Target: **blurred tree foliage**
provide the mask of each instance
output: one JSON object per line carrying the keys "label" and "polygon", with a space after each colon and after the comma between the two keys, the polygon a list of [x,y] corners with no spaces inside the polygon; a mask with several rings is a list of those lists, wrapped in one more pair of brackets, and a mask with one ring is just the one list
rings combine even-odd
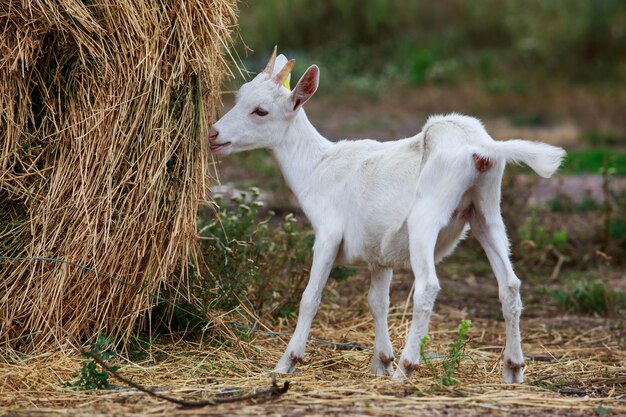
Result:
{"label": "blurred tree foliage", "polygon": [[619,0],[571,0],[561,1],[527,0],[420,1],[410,0],[330,0],[314,2],[302,0],[258,0],[242,4],[240,22],[243,40],[250,48],[263,54],[255,53],[254,59],[264,60],[272,45],[277,44],[281,50],[306,61],[312,57],[323,66],[327,65],[339,73],[368,73],[399,78],[416,83],[432,81],[454,81],[462,77],[505,77],[511,74],[546,76],[566,82],[589,82],[626,80],[626,2]]}

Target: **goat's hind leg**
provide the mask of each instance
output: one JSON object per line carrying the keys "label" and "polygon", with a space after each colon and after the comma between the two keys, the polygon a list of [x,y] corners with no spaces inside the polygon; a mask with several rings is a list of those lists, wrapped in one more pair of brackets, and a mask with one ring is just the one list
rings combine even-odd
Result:
{"label": "goat's hind leg", "polygon": [[275,372],[284,373],[293,373],[297,364],[302,361],[311,325],[314,318],[318,310],[324,288],[328,278],[331,269],[336,257],[341,240],[322,235],[316,237],[313,260],[309,281],[302,295],[296,328],[287,348],[274,369]]}
{"label": "goat's hind leg", "polygon": [[[415,281],[413,300],[413,315],[405,346],[399,361],[399,365],[393,376],[397,380],[410,376],[419,365],[421,344],[428,331],[429,322],[437,295],[440,287],[435,268],[435,251],[438,237],[442,229],[451,222],[452,214],[461,202],[462,198],[475,178],[473,163],[462,151],[451,155],[431,156],[431,162],[422,172],[418,188],[419,202],[411,211],[407,223],[409,233],[410,261]],[[441,170],[442,167],[454,167],[454,169]],[[462,233],[463,227],[458,227],[459,235]]]}
{"label": "goat's hind leg", "polygon": [[422,224],[429,227],[420,230],[410,225],[410,235],[409,239],[411,248],[410,257],[415,283],[413,298],[413,309],[412,322],[407,337],[406,343],[399,361],[398,367],[393,375],[394,379],[402,379],[410,376],[419,365],[421,344],[428,331],[429,323],[436,297],[440,289],[439,281],[436,275],[434,257],[435,245],[440,226],[430,222],[426,221]]}
{"label": "goat's hind leg", "polygon": [[522,309],[522,304],[519,290],[521,283],[514,271],[509,256],[509,245],[504,224],[499,208],[498,200],[491,198],[482,201],[491,201],[491,204],[480,207],[476,207],[471,216],[470,222],[473,233],[483,248],[489,260],[498,282],[500,300],[506,327],[506,342],[504,354],[504,361],[502,374],[504,383],[523,383],[523,373],[525,365],[521,344],[520,323],[520,317]]}
{"label": "goat's hind leg", "polygon": [[390,269],[383,269],[371,268],[371,283],[368,298],[369,307],[374,320],[375,330],[375,335],[374,352],[371,369],[373,374],[380,375],[391,375],[394,370],[393,366],[394,354],[388,330],[389,292],[393,271]]}

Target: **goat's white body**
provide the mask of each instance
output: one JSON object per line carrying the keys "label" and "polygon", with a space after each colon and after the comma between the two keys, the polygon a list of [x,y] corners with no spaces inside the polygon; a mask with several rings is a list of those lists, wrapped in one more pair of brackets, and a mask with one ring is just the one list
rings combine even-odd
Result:
{"label": "goat's white body", "polygon": [[[419,191],[420,175],[423,166],[434,151],[436,157],[452,162],[465,157],[467,164],[454,166],[441,165],[442,176],[447,176],[453,183],[464,178],[470,178],[470,186],[463,195],[449,195],[449,189],[438,189],[438,200],[459,200],[456,212],[461,213],[471,202],[471,186],[475,185],[479,177],[471,161],[472,148],[484,155],[493,154],[493,142],[476,119],[458,115],[431,118],[422,131],[414,137],[386,142],[371,140],[349,140],[332,143],[318,135],[302,111],[281,147],[273,150],[284,174],[306,215],[316,231],[340,233],[342,242],[335,262],[354,265],[366,265],[371,268],[410,268],[410,257],[407,220],[412,209],[422,201]],[[456,218],[446,219],[446,226],[439,235],[435,257],[438,260],[449,254],[468,229],[466,220]],[[425,141],[425,133],[436,129]],[[306,141],[307,147],[298,146]],[[300,138],[289,138],[290,134]]]}
{"label": "goat's white body", "polygon": [[[408,237],[406,222],[410,208],[416,201],[417,182],[420,170],[422,153],[420,148],[421,142],[417,137],[395,142],[382,143],[370,140],[344,141],[331,146],[324,152],[301,189],[294,189],[303,210],[316,231],[331,231],[341,234],[342,243],[336,261],[347,264],[363,264],[399,268],[409,266]],[[299,163],[296,159],[290,158],[281,166],[285,172],[290,169],[289,164]]]}
{"label": "goat's white body", "polygon": [[[210,136],[213,150],[225,153],[263,147],[273,152],[284,176],[315,231],[314,255],[309,282],[303,294],[296,329],[276,368],[279,372],[292,372],[303,356],[312,321],[318,309],[324,287],[333,263],[368,265],[372,279],[368,298],[375,325],[375,341],[372,371],[378,374],[392,374],[397,378],[408,377],[419,363],[420,343],[427,333],[429,320],[439,287],[434,264],[452,252],[470,227],[485,251],[496,276],[506,329],[503,375],[504,382],[522,382],[524,364],[519,323],[522,306],[519,290],[521,283],[513,270],[509,257],[509,245],[500,211],[500,191],[502,176],[507,162],[525,162],[541,176],[549,177],[556,171],[564,155],[564,150],[549,145],[521,140],[494,142],[477,119],[456,114],[431,117],[420,133],[413,137],[389,142],[366,140],[331,142],[318,133],[308,120],[301,106],[315,92],[319,70],[312,65],[291,94],[281,86],[285,76],[268,70],[242,88],[237,105],[213,126]],[[393,269],[410,267],[414,275],[413,317],[406,344],[395,371],[392,364],[394,355],[388,331],[389,288]]]}

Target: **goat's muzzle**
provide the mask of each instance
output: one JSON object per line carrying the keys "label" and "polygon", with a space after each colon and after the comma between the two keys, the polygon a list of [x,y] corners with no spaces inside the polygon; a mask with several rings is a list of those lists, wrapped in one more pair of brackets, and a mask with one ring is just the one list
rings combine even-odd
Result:
{"label": "goat's muzzle", "polygon": [[219,131],[217,131],[214,127],[210,129],[209,134],[209,141],[212,145],[216,141],[219,135]]}
{"label": "goat's muzzle", "polygon": [[213,127],[209,132],[209,138],[210,150],[215,153],[216,153],[225,148],[231,144],[231,142],[218,143],[219,131]]}

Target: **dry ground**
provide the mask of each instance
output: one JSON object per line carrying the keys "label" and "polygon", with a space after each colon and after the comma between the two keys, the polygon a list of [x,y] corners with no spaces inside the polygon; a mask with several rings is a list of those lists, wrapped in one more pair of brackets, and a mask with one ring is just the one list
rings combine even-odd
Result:
{"label": "dry ground", "polygon": [[[471,318],[473,325],[456,377],[460,384],[453,387],[440,387],[429,369],[423,366],[409,382],[395,383],[390,378],[369,375],[373,330],[363,291],[368,285],[366,277],[358,276],[347,281],[330,283],[322,308],[312,330],[312,337],[350,345],[329,344],[318,340],[310,341],[305,364],[296,375],[280,376],[278,381],[291,380],[291,389],[282,397],[262,402],[246,402],[199,409],[184,409],[125,387],[116,381],[116,389],[109,391],[75,391],[63,386],[86,361],[71,350],[31,357],[5,358],[0,368],[0,415],[32,415],[46,413],[65,415],[292,415],[296,416],[323,415],[512,415],[623,415],[626,411],[626,352],[624,348],[624,326],[621,320],[567,315],[533,302],[527,303],[527,317],[523,318],[524,347],[527,360],[526,383],[518,385],[503,385],[500,380],[501,356],[504,339],[504,323],[497,318],[498,302],[494,297],[464,297],[446,289],[455,284],[451,279],[443,279],[444,290],[432,320],[427,356],[444,356],[454,339],[459,319]],[[263,332],[291,332],[293,319],[273,324],[259,322],[247,341],[240,330],[238,343],[219,348],[198,344],[160,341],[152,345],[151,357],[135,362],[116,361],[122,373],[145,385],[158,387],[173,395],[189,399],[197,399],[270,386],[270,371],[288,342],[286,337]],[[404,306],[411,280],[407,274],[400,274],[394,282],[390,330],[397,352],[403,345],[410,315]],[[495,282],[483,285],[495,293]],[[439,373],[441,359],[432,359]]]}

